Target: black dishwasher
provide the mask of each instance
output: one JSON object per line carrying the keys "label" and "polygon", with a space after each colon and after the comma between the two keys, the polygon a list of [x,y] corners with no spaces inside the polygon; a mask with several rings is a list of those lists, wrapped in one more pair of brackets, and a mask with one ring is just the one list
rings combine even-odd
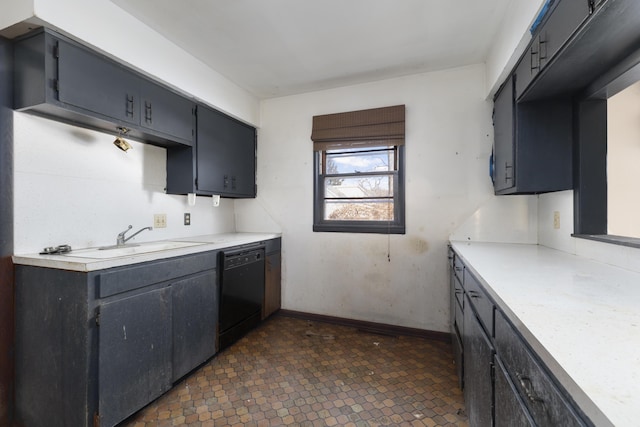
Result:
{"label": "black dishwasher", "polygon": [[265,272],[265,265],[264,246],[257,247],[253,246],[221,252],[220,257],[221,267],[219,325],[219,349],[222,350],[243,336],[260,322],[264,294]]}

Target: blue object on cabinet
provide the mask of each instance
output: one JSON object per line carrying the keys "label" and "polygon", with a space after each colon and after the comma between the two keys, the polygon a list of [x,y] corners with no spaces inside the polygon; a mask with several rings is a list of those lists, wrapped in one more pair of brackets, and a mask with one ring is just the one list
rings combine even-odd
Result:
{"label": "blue object on cabinet", "polygon": [[550,7],[554,2],[556,0],[546,0],[545,4],[541,8],[540,12],[534,21],[530,29],[530,33],[533,35],[545,16],[548,11]]}

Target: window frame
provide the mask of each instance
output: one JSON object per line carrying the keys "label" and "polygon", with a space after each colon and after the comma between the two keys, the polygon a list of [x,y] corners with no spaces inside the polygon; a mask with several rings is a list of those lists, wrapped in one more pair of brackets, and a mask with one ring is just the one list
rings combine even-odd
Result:
{"label": "window frame", "polygon": [[576,111],[574,127],[576,133],[574,143],[574,230],[573,237],[619,245],[640,248],[640,238],[608,234],[608,216],[607,149],[607,100],[640,79],[640,58],[631,57],[632,66],[624,60],[602,76],[590,84],[576,100],[574,104]]}
{"label": "window frame", "polygon": [[[406,234],[405,217],[405,145],[392,145],[382,143],[379,147],[395,146],[396,150],[396,157],[397,169],[391,174],[394,178],[393,185],[394,221],[386,221],[354,220],[324,220],[325,206],[324,179],[326,175],[322,174],[321,166],[325,150],[314,151],[314,215],[313,232],[375,233],[380,234]],[[354,174],[339,174],[343,176],[358,176]]]}

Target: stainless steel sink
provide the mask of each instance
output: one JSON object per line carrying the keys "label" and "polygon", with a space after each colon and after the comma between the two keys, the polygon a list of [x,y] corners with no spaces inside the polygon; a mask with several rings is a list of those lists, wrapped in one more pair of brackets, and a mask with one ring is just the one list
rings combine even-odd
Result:
{"label": "stainless steel sink", "polygon": [[104,249],[92,249],[76,250],[63,254],[63,256],[85,258],[100,259],[104,259],[135,255],[181,248],[201,245],[205,243],[195,242],[165,241],[160,242],[155,242],[145,243],[127,246],[116,247]]}

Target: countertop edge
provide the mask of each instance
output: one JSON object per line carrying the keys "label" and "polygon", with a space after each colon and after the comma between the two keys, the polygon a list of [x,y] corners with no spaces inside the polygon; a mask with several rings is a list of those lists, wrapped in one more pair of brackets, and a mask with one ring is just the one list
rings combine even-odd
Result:
{"label": "countertop edge", "polygon": [[195,242],[200,244],[193,246],[184,247],[152,252],[102,259],[97,259],[73,257],[73,253],[62,255],[16,254],[12,256],[13,264],[66,270],[82,272],[88,272],[130,265],[193,254],[260,242],[283,237],[281,233],[223,233],[218,234],[168,239],[159,242],[167,241],[172,242]]}

